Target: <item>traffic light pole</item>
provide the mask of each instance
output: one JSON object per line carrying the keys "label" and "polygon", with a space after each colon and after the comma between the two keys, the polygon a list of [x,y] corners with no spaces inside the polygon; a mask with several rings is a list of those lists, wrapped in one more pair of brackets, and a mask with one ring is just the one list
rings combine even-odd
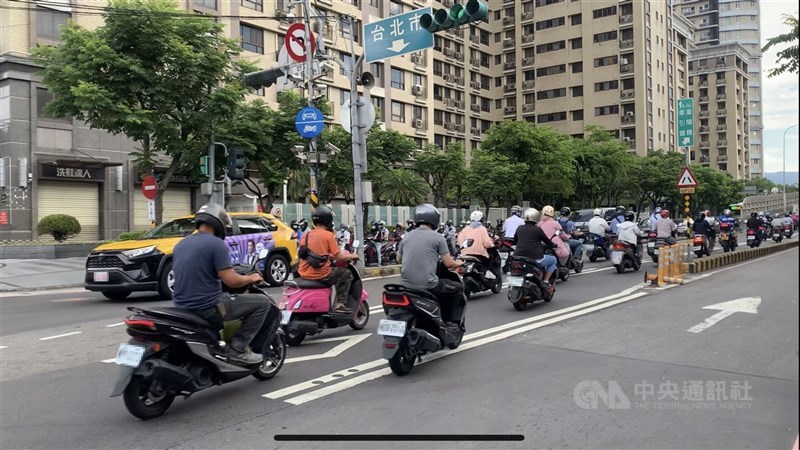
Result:
{"label": "traffic light pole", "polygon": [[[308,98],[308,106],[313,107],[313,64],[314,56],[312,50],[312,45],[313,41],[312,34],[310,16],[310,0],[303,0],[303,4],[305,27],[305,52],[306,56],[304,73]],[[311,201],[312,207],[318,207],[317,189],[318,191],[317,168],[318,159],[316,136],[309,141],[309,144],[310,185],[310,191],[309,196]]]}
{"label": "traffic light pole", "polygon": [[356,240],[362,243],[356,250],[359,257],[357,264],[359,271],[363,273],[365,269],[364,254],[364,247],[363,198],[361,175],[366,172],[366,131],[361,127],[359,115],[361,99],[360,101],[357,88],[358,82],[358,71],[364,59],[363,55],[356,60],[353,34],[354,21],[350,16],[350,42],[351,52],[353,56],[352,65],[349,75],[350,83],[350,103],[351,143],[353,166],[355,217],[354,231]]}

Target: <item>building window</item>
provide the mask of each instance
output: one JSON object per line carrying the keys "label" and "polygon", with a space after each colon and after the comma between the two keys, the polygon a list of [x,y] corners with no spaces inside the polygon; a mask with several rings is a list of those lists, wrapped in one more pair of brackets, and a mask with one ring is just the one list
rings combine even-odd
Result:
{"label": "building window", "polygon": [[582,47],[582,38],[578,37],[580,38],[576,38],[570,39],[571,49],[581,49]]}
{"label": "building window", "polygon": [[37,26],[37,37],[54,40],[60,40],[61,36],[61,27],[66,25],[70,17],[69,13],[46,9],[44,8],[37,8],[36,12]]}
{"label": "building window", "polygon": [[539,54],[560,50],[566,48],[566,41],[562,40],[562,41],[553,42],[536,46],[536,53]]}
{"label": "building window", "polygon": [[595,110],[595,116],[602,116],[606,115],[619,114],[619,105],[608,105],[610,106],[596,107]]}
{"label": "building window", "polygon": [[552,19],[541,21],[536,23],[536,29],[537,31],[556,27],[565,25],[565,17],[560,17]]}
{"label": "building window", "polygon": [[610,80],[612,81],[601,82],[595,83],[594,88],[596,93],[597,92],[605,91],[619,88],[619,82],[616,80]]}
{"label": "building window", "polygon": [[577,85],[579,86],[575,86],[571,87],[572,93],[572,97],[582,97],[583,95],[583,86],[581,85]]}
{"label": "building window", "polygon": [[392,111],[392,121],[398,122],[405,123],[405,104],[396,101],[392,101],[391,107]]}
{"label": "building window", "polygon": [[617,37],[617,31],[615,30],[613,31],[612,31],[601,33],[594,34],[593,41],[595,43],[599,43],[616,39]]}
{"label": "building window", "polygon": [[616,55],[612,56],[611,56],[599,58],[595,58],[594,61],[594,67],[601,67],[613,65],[616,65],[618,61],[618,57]]}
{"label": "building window", "polygon": [[422,120],[423,118],[423,111],[422,107],[414,105],[412,108],[412,118],[415,120]]}
{"label": "building window", "polygon": [[565,63],[560,65],[550,66],[537,69],[536,76],[539,77],[564,73],[566,72],[566,67]]}
{"label": "building window", "polygon": [[37,88],[36,91],[37,113],[37,118],[55,122],[72,123],[71,117],[56,118],[50,115],[47,115],[44,110],[46,105],[52,101],[54,97],[54,95],[46,89],[42,88]]}
{"label": "building window", "polygon": [[617,14],[617,6],[611,6],[609,7],[597,9],[593,11],[593,18],[596,19],[609,16],[613,16]]}
{"label": "building window", "polygon": [[583,71],[583,65],[582,61],[578,61],[580,62],[574,62],[569,65],[571,65],[572,73],[582,73]]}
{"label": "building window", "polygon": [[398,15],[403,13],[403,5],[400,3],[395,1],[391,1],[390,4],[390,14],[388,15],[393,16]]}
{"label": "building window", "polygon": [[244,50],[253,52],[255,53],[264,54],[264,30],[243,24],[240,24],[241,45]]}
{"label": "building window", "polygon": [[393,68],[391,70],[391,87],[394,88],[404,90],[405,88],[405,72],[399,69]]}
{"label": "building window", "polygon": [[574,110],[570,112],[572,116],[572,120],[575,121],[583,120],[584,118],[584,111],[581,109],[577,110]]}
{"label": "building window", "polygon": [[376,79],[380,79],[384,78],[384,64],[382,63],[370,63],[370,71]]}
{"label": "building window", "polygon": [[555,89],[537,92],[536,96],[537,100],[544,100],[562,97],[566,97],[566,88],[558,88],[560,89]]}
{"label": "building window", "polygon": [[256,11],[263,12],[263,0],[241,0],[241,5],[247,8],[252,9]]}
{"label": "building window", "polygon": [[209,9],[216,10],[217,8],[217,0],[193,0],[193,5],[197,7],[201,7]]}
{"label": "building window", "polygon": [[565,1],[563,0],[536,0],[535,4],[537,8],[538,7],[546,6],[555,4]]}
{"label": "building window", "polygon": [[575,14],[570,16],[570,21],[572,26],[580,25],[582,22],[582,16],[579,12],[579,14]]}
{"label": "building window", "polygon": [[556,112],[558,113],[544,114],[537,116],[537,123],[545,123],[558,121],[562,121],[567,119],[567,112]]}

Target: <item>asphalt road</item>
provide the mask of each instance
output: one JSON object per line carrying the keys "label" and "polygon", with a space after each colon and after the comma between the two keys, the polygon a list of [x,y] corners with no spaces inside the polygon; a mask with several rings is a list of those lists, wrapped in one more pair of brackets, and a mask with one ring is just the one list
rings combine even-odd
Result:
{"label": "asphalt road", "polygon": [[[97,295],[76,291],[9,297],[0,300],[0,380],[0,448],[553,448],[790,448],[798,434],[798,250],[794,249],[693,278],[688,285],[667,289],[641,289],[643,271],[616,274],[608,262],[587,263],[585,272],[559,285],[553,302],[533,304],[524,313],[513,310],[504,293],[477,295],[468,305],[466,338],[458,350],[429,357],[406,378],[393,376],[380,356],[380,338],[373,333],[383,312],[378,307],[382,284],[392,279],[366,281],[374,314],[365,330],[329,330],[298,348],[291,348],[286,366],[275,379],[261,383],[251,378],[198,393],[187,401],[177,401],[164,417],[143,423],[128,414],[119,398],[108,398],[118,370],[109,360],[127,336],[119,324],[128,304],[164,304],[149,296],[112,303]],[[274,434],[484,433],[524,435],[523,442],[361,442],[274,442]],[[698,333],[686,331],[720,312],[702,307],[745,297],[761,297],[756,313],[735,312]]]}

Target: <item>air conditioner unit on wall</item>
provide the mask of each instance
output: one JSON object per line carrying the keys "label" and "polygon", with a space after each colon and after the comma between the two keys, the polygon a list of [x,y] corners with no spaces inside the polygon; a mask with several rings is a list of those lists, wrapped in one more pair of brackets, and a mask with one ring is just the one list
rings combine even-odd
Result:
{"label": "air conditioner unit on wall", "polygon": [[421,95],[422,93],[422,86],[420,85],[415,85],[413,86],[412,87],[412,91],[411,91],[413,95]]}
{"label": "air conditioner unit on wall", "polygon": [[424,121],[421,119],[414,119],[413,123],[413,127],[417,129],[422,129],[424,126]]}

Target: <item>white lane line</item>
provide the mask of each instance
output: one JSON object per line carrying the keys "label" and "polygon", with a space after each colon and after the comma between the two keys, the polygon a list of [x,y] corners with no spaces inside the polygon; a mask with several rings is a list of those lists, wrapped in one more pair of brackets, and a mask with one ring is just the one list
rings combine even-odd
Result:
{"label": "white lane line", "polygon": [[391,275],[381,276],[365,278],[362,278],[362,281],[370,281],[380,279],[389,278],[398,277],[402,274],[393,274]]}
{"label": "white lane line", "polygon": [[125,324],[125,322],[118,322],[120,323],[115,323],[107,325],[104,326],[106,327],[113,327],[120,326]]}
{"label": "white lane line", "polygon": [[57,299],[52,300],[50,301],[54,303],[69,302],[79,302],[90,301],[94,299],[80,297],[82,298],[77,298]]}
{"label": "white lane line", "polygon": [[345,341],[324,353],[286,359],[284,363],[285,364],[314,360],[332,358],[339,356],[340,354],[358,344],[373,334],[371,332],[366,334],[356,335],[334,338],[321,339],[308,341],[309,344],[334,341]]}
{"label": "white lane line", "polygon": [[[501,340],[529,331],[586,314],[647,295],[645,292],[640,292],[575,312],[500,333],[475,341],[463,344],[457,350],[445,350],[429,356],[419,364],[427,363],[438,359]],[[380,370],[362,375],[294,397],[284,400],[289,404],[300,405],[326,396],[390,374],[391,370],[387,367]]]}
{"label": "white lane line", "polygon": [[712,326],[723,319],[735,313],[735,310],[723,310],[708,318],[703,322],[696,325],[685,331],[695,333],[699,333]]}
{"label": "white lane line", "polygon": [[111,358],[109,359],[103,360],[100,362],[105,363],[114,363],[116,362],[116,358]]}
{"label": "white lane line", "polygon": [[[594,305],[599,303],[630,294],[634,291],[640,289],[641,285],[636,285],[612,295],[573,306],[498,326],[493,328],[475,332],[464,336],[464,342],[469,341],[489,334],[541,320],[557,315]],[[273,399],[277,399],[286,396],[351,375],[355,372],[361,372],[373,368],[387,365],[386,361],[382,359],[378,359],[358,366],[329,374],[319,378],[308,381],[263,395],[265,397]]]}
{"label": "white lane line", "polygon": [[0,346],[0,349],[4,349],[9,347],[8,346]]}
{"label": "white lane line", "polygon": [[72,332],[58,335],[41,338],[38,340],[43,341],[59,338],[73,335],[82,334],[82,332],[80,331],[74,331],[76,332]]}
{"label": "white lane line", "polygon": [[362,364],[351,368],[329,374],[301,383],[262,395],[264,397],[272,399],[277,399],[327,383],[341,379],[386,364],[385,360],[381,359]]}

